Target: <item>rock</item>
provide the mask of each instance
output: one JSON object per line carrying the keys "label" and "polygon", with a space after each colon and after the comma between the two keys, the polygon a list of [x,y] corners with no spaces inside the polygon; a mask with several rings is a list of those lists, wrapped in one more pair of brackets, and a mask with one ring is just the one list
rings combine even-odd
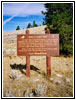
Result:
{"label": "rock", "polygon": [[12,49],[12,53],[16,54],[17,53],[16,49]]}
{"label": "rock", "polygon": [[4,55],[9,54],[11,54],[11,49],[9,49],[3,48],[3,53]]}
{"label": "rock", "polygon": [[66,85],[65,84],[61,84],[61,87],[66,88]]}
{"label": "rock", "polygon": [[19,78],[23,77],[21,76],[23,75],[18,75]]}
{"label": "rock", "polygon": [[3,49],[3,53],[5,56],[6,52],[6,49],[4,47]]}
{"label": "rock", "polygon": [[7,54],[11,54],[11,49],[7,49],[6,52]]}
{"label": "rock", "polygon": [[64,77],[62,75],[57,73],[56,76],[58,76],[60,78]]}
{"label": "rock", "polygon": [[51,78],[49,79],[52,81],[55,79]]}
{"label": "rock", "polygon": [[40,80],[41,79],[35,79],[34,81],[36,82]]}
{"label": "rock", "polygon": [[14,80],[15,79],[19,78],[18,77],[18,73],[17,70],[12,70],[10,73],[9,77]]}
{"label": "rock", "polygon": [[66,82],[70,82],[70,78],[66,78]]}
{"label": "rock", "polygon": [[56,83],[60,84],[62,82],[59,80],[55,80],[55,84]]}
{"label": "rock", "polygon": [[37,75],[40,76],[40,74]]}
{"label": "rock", "polygon": [[18,75],[16,79],[16,80],[21,78],[22,76],[23,75]]}

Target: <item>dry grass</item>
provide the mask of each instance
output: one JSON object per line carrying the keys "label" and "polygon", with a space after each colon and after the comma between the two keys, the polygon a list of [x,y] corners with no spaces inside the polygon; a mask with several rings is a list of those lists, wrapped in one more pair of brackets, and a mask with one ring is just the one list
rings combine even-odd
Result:
{"label": "dry grass", "polygon": [[[26,75],[26,69],[24,68],[26,63],[26,58],[24,57],[11,56],[11,58],[9,55],[8,57],[4,57],[3,60],[3,89],[4,97],[6,92],[11,92],[11,94],[17,97],[24,97],[24,92],[28,90],[28,89],[32,89],[32,91],[36,89],[38,84],[43,84],[47,86],[47,90],[45,96],[46,97],[72,97],[73,95],[73,64],[72,59],[73,61],[72,57],[66,57],[68,58],[62,57],[51,57],[51,70],[52,68],[51,78],[53,78],[53,80],[50,80],[46,74],[46,57],[31,57],[31,76],[29,79]],[[10,73],[12,70],[11,64],[12,64],[14,69],[17,70],[19,75],[22,75],[21,78],[13,80],[9,78]],[[17,68],[19,63],[21,62],[21,67],[23,68]],[[69,78],[70,80],[70,82],[66,82],[66,78]],[[63,75],[61,76],[63,77],[58,77],[57,74]],[[18,59],[18,63],[17,61]],[[37,80],[39,81],[36,81]]]}
{"label": "dry grass", "polygon": [[[49,97],[73,97],[73,57],[62,57],[64,56],[56,57],[51,57],[51,69],[52,71],[51,76],[51,80],[46,74],[46,57],[44,56],[31,56],[30,59],[31,71],[30,69],[31,75],[31,76],[29,79],[26,75],[26,66],[25,68],[26,61],[26,57],[18,57],[16,53],[8,52],[3,55],[3,94],[4,98],[6,96],[13,97],[18,97],[33,96],[36,97],[40,95],[40,96]],[[7,33],[3,36],[5,37],[4,39],[3,48],[6,50],[3,52],[9,51],[13,49],[17,50],[16,49],[16,41],[12,41],[10,42],[9,37],[7,43],[6,40],[8,36],[8,35],[12,37],[11,38],[12,40],[15,38],[12,38],[13,34],[16,34],[16,30],[15,32]],[[19,75],[21,75],[22,76],[17,79],[13,79],[13,80],[9,77],[10,73],[13,69],[17,71]],[[39,84],[48,87],[43,89],[46,89],[46,93],[45,94],[41,92],[41,94],[43,94],[45,95],[35,94],[40,92],[37,91],[40,91],[40,88],[38,90],[38,86]],[[40,27],[35,29],[34,30],[34,34],[37,30],[37,34],[42,31],[39,30],[41,29],[44,33],[44,28]],[[20,33],[25,32],[25,30],[21,31],[22,30],[18,31],[17,30],[17,35],[20,32]],[[57,74],[62,75],[62,77],[58,77]],[[32,31],[31,35],[33,32],[33,29],[29,29]],[[40,31],[38,33],[37,29]],[[43,86],[39,86],[41,87]],[[41,91],[43,91],[42,89]],[[15,37],[16,39],[16,36]],[[32,92],[32,95],[31,94]]]}

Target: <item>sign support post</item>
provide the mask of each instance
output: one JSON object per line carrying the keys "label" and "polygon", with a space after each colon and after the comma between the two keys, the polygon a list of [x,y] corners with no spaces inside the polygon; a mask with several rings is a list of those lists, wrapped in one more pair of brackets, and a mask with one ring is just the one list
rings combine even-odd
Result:
{"label": "sign support post", "polygon": [[[49,78],[51,75],[51,57],[50,56],[46,56],[46,64],[47,74]],[[46,34],[50,34],[50,30],[47,28],[45,32]]]}
{"label": "sign support post", "polygon": [[30,56],[26,56],[26,76],[30,77]]}
{"label": "sign support post", "polygon": [[51,75],[51,65],[50,61],[51,63],[51,58],[47,56],[46,55],[46,60],[47,72],[48,77],[52,76]]}
{"label": "sign support post", "polygon": [[[26,57],[26,76],[30,77],[30,56],[28,54]],[[26,31],[26,35],[29,35],[29,30],[27,29]]]}

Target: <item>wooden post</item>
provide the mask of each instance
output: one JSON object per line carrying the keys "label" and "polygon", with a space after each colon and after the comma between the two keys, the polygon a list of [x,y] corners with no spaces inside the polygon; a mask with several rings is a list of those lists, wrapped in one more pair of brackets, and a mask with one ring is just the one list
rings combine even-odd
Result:
{"label": "wooden post", "polygon": [[[30,56],[28,54],[26,57],[26,76],[30,77]],[[29,30],[27,28],[26,33],[28,36],[29,34]]]}
{"label": "wooden post", "polygon": [[30,56],[26,56],[26,76],[30,77]]}
{"label": "wooden post", "polygon": [[[47,74],[49,78],[51,75],[51,57],[50,56],[46,56],[46,64]],[[46,34],[50,34],[50,30],[47,28],[45,31]]]}
{"label": "wooden post", "polygon": [[52,76],[51,75],[51,65],[50,60],[51,62],[51,57],[47,56],[46,55],[46,60],[47,72],[48,77]]}

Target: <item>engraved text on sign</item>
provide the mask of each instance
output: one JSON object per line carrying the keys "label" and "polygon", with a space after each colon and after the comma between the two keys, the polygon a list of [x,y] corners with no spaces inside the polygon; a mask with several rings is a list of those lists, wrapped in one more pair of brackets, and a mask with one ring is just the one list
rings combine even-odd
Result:
{"label": "engraved text on sign", "polygon": [[17,35],[17,55],[20,56],[28,56],[26,55],[35,56],[47,56],[45,55],[50,56],[59,56],[59,35],[57,34],[30,34],[28,35],[24,34],[21,34]]}

